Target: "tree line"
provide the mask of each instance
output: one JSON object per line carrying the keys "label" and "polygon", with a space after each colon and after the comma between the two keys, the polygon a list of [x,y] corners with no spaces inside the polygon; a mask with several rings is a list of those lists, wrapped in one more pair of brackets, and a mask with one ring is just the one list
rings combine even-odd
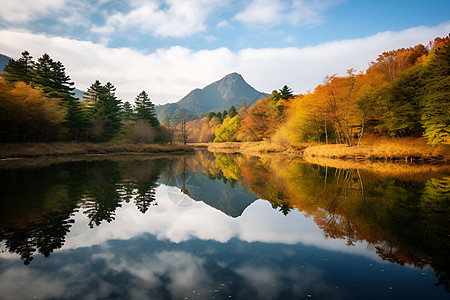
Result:
{"label": "tree line", "polygon": [[156,117],[155,106],[151,101],[147,93],[143,91],[137,95],[133,106],[128,102],[123,103],[116,95],[116,89],[110,81],[103,85],[98,79],[86,90],[81,100],[74,97],[74,83],[66,73],[64,65],[59,61],[53,60],[48,54],[44,54],[35,61],[28,51],[24,51],[18,60],[10,59],[0,77],[0,142],[35,142],[65,140],[102,142],[115,138],[127,139],[137,142],[155,142],[164,141],[167,134]]}
{"label": "tree line", "polygon": [[450,67],[449,37],[435,39],[425,46],[421,44],[412,47],[383,52],[369,67],[365,72],[356,73],[352,68],[344,76],[330,75],[311,92],[294,96],[291,89],[286,86],[272,93],[268,98],[261,99],[250,108],[241,108],[234,117],[210,113],[201,120],[187,122],[189,141],[198,142],[252,141],[273,140],[289,145],[299,142],[309,142],[338,143],[356,147],[367,133],[395,137],[425,137],[431,145],[450,144]]}

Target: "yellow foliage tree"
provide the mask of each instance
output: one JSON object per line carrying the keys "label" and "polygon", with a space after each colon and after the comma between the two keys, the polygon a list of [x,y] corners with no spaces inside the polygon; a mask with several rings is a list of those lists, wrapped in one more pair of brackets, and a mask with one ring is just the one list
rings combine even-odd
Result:
{"label": "yellow foliage tree", "polygon": [[0,76],[0,141],[5,142],[15,142],[34,141],[55,140],[66,134],[66,130],[62,125],[65,121],[66,111],[59,103],[60,99],[50,98],[45,97],[41,89],[32,87],[23,82],[18,82],[12,87],[8,85],[4,79]]}

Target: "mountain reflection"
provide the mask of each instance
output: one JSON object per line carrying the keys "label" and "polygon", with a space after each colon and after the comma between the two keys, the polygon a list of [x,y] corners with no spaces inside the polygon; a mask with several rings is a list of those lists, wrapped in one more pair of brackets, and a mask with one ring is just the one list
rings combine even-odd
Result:
{"label": "mountain reflection", "polygon": [[[239,217],[258,198],[267,200],[271,206],[285,216],[297,210],[311,217],[328,238],[345,240],[349,247],[365,241],[384,260],[401,264],[410,264],[420,268],[432,266],[438,278],[438,283],[449,289],[449,279],[450,261],[449,257],[450,241],[448,234],[450,209],[449,204],[450,179],[448,170],[434,167],[406,166],[385,167],[378,165],[362,168],[335,168],[307,163],[303,160],[277,156],[262,158],[200,152],[192,156],[154,158],[77,161],[26,169],[18,167],[10,168],[3,166],[0,172],[0,185],[3,191],[0,216],[0,238],[10,252],[18,254],[26,265],[31,262],[34,254],[39,253],[47,257],[55,250],[64,246],[66,236],[74,223],[74,214],[79,211],[86,216],[90,229],[114,221],[118,210],[126,203],[133,204],[140,213],[145,214],[159,203],[155,192],[160,184],[178,189],[181,196],[185,196],[194,201],[201,201],[233,218]],[[241,274],[251,274],[243,268]],[[171,199],[177,205],[185,205]]]}

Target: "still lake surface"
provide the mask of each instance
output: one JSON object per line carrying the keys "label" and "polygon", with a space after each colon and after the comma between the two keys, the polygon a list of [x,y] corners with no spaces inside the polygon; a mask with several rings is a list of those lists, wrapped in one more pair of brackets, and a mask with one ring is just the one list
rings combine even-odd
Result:
{"label": "still lake surface", "polygon": [[74,158],[0,161],[0,299],[374,299],[450,299],[450,173],[448,167],[375,164],[364,167],[343,164],[340,168],[327,167],[284,156],[273,156],[261,158],[217,153],[199,152],[193,155],[179,156],[89,156]]}

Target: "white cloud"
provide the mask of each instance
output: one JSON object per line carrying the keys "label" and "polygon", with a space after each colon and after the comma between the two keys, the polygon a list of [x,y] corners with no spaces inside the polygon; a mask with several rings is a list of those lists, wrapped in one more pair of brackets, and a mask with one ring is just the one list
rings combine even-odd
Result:
{"label": "white cloud", "polygon": [[283,11],[288,8],[285,3],[279,0],[275,1],[271,0],[253,0],[243,11],[238,14],[233,18],[249,25],[267,24],[271,24],[273,25],[281,23],[283,20]]}
{"label": "white cloud", "polygon": [[221,0],[173,0],[155,1],[132,1],[133,9],[127,13],[118,12],[110,16],[105,24],[105,28],[93,27],[93,32],[109,33],[113,30],[126,30],[132,28],[136,28],[143,32],[148,32],[155,36],[162,37],[186,37],[198,32],[204,31],[206,28],[205,22],[209,15],[215,10],[223,5]]}
{"label": "white cloud", "polygon": [[216,27],[219,28],[226,28],[230,27],[229,23],[225,20],[223,20],[219,22]]}
{"label": "white cloud", "polygon": [[[145,214],[141,214],[132,203],[123,204],[122,208],[116,212],[115,221],[110,223],[106,223],[87,231],[88,225],[88,219],[82,211],[74,215],[75,222],[66,238],[64,250],[103,244],[110,239],[121,239],[126,240],[144,233],[148,233],[161,240],[167,240],[174,243],[188,241],[194,238],[204,240],[212,240],[224,243],[233,238],[238,238],[243,241],[252,242],[292,244],[301,243],[328,250],[355,254],[379,260],[375,252],[367,251],[367,243],[358,243],[353,247],[348,247],[346,240],[338,239],[325,239],[321,230],[316,224],[312,218],[307,218],[297,211],[285,216],[271,207],[270,203],[264,200],[257,200],[248,207],[240,217],[232,218],[202,202],[195,201],[193,205],[186,207],[181,207],[172,202],[168,195],[166,186],[162,185],[157,189],[156,195],[158,206],[153,207]],[[296,230],[301,227],[301,231]]]}
{"label": "white cloud", "polygon": [[291,35],[286,36],[283,40],[283,41],[287,43],[288,43],[292,42],[296,40],[295,36]]}
{"label": "white cloud", "polygon": [[297,93],[302,93],[317,86],[326,75],[337,73],[343,75],[348,68],[363,70],[383,51],[412,46],[421,43],[425,43],[437,36],[446,36],[450,30],[450,22],[433,27],[417,27],[397,32],[384,32],[363,38],[330,42],[305,48],[282,48],[244,49],[235,53],[227,48],[195,51],[178,46],[157,50],[149,54],[129,48],[109,48],[105,45],[59,37],[52,37],[14,30],[0,30],[0,52],[13,57],[18,57],[22,51],[27,50],[36,58],[47,52],[55,59],[62,61],[71,77],[80,89],[84,90],[97,79],[103,82],[111,81],[117,88],[117,94],[124,100],[133,100],[138,93],[145,89],[155,103],[175,102],[195,88],[200,88],[232,72],[240,72],[246,81],[260,91],[270,92],[287,84]]}
{"label": "white cloud", "polygon": [[2,1],[1,5],[0,14],[0,18],[11,24],[23,24],[30,21],[35,20],[41,17],[49,15],[62,8],[66,5],[67,0],[22,0],[18,1]]}
{"label": "white cloud", "polygon": [[324,22],[321,14],[324,10],[337,5],[347,0],[296,0],[290,1],[274,0],[253,0],[244,10],[235,15],[234,19],[251,26],[258,25],[265,25],[274,26],[286,22],[293,25],[312,25]]}

